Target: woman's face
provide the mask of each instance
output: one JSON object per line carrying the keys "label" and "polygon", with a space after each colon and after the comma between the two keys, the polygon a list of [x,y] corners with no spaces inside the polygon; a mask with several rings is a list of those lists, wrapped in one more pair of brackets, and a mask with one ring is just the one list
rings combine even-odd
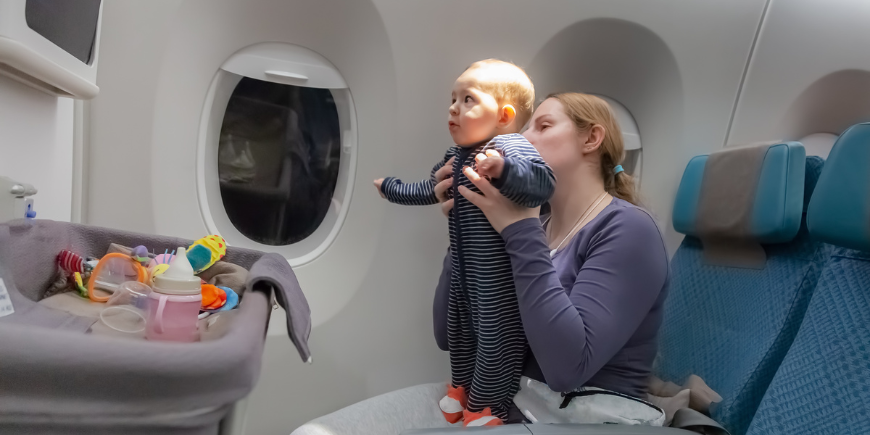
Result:
{"label": "woman's face", "polygon": [[549,98],[540,104],[530,120],[529,128],[523,134],[526,138],[537,150],[545,161],[554,171],[557,175],[564,170],[572,170],[578,168],[583,159],[582,146],[588,138],[589,133],[579,133],[574,124],[566,114],[561,103],[557,99]]}

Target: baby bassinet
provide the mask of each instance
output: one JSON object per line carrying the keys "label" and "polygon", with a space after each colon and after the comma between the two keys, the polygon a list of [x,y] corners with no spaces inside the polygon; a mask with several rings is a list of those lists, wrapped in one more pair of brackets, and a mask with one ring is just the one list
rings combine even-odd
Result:
{"label": "baby bassinet", "polygon": [[250,270],[240,305],[229,319],[224,332],[212,340],[193,343],[149,342],[88,333],[96,319],[77,316],[38,304],[55,275],[57,252],[68,249],[86,256],[103,256],[111,242],[128,246],[144,245],[160,252],[190,245],[191,241],[59,222],[36,220],[20,220],[0,225],[0,275],[15,313],[0,317],[0,434],[55,434],[217,434],[220,422],[234,403],[249,394],[258,378],[273,294],[287,312],[288,331],[303,360],[310,359],[307,343],[310,328],[310,311],[293,272],[282,256],[231,247],[223,260],[240,265]]}

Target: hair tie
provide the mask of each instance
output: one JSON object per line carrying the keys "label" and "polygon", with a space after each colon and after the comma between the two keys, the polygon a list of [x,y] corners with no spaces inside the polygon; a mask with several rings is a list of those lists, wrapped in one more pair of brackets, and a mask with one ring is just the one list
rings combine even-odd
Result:
{"label": "hair tie", "polygon": [[619,173],[624,171],[623,167],[620,165],[618,165],[614,167],[614,176]]}

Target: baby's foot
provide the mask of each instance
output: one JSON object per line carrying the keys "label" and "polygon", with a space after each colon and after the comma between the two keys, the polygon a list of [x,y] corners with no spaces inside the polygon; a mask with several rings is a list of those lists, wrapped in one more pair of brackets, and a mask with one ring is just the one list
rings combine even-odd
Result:
{"label": "baby's foot", "polygon": [[498,417],[492,416],[490,408],[485,408],[482,412],[476,413],[466,410],[464,413],[464,427],[489,426],[496,426],[503,425],[503,422]]}
{"label": "baby's foot", "polygon": [[442,412],[446,420],[452,424],[458,422],[463,418],[463,414],[467,405],[467,396],[464,387],[460,386],[455,388],[449,383],[447,395],[440,400],[439,405]]}

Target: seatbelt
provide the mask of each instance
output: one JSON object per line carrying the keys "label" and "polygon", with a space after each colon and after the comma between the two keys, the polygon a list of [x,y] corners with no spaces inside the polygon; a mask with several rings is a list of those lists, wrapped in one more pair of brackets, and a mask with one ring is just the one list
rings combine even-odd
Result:
{"label": "seatbelt", "polygon": [[570,405],[571,400],[577,397],[584,397],[596,395],[609,395],[627,399],[646,405],[664,414],[664,411],[660,408],[648,402],[628,395],[606,390],[587,390],[583,391],[578,391],[561,394],[565,398],[558,408],[563,409]]}
{"label": "seatbelt", "polygon": [[[681,408],[675,413],[670,427],[682,429],[705,435],[730,435],[730,433],[714,420],[698,411],[690,408]],[[560,410],[566,408],[573,398],[602,394],[605,395],[611,395],[626,398],[652,407],[660,411],[661,409],[645,401],[633,397],[618,393],[609,391],[589,390],[580,392],[562,393],[564,399],[560,406]]]}

